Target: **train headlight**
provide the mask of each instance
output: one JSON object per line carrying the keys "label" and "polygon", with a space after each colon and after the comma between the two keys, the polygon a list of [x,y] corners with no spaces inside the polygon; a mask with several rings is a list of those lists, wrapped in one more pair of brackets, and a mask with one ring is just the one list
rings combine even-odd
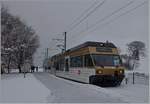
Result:
{"label": "train headlight", "polygon": [[100,70],[99,69],[98,74],[102,74],[102,70]]}
{"label": "train headlight", "polygon": [[120,70],[119,73],[123,74],[123,70]]}

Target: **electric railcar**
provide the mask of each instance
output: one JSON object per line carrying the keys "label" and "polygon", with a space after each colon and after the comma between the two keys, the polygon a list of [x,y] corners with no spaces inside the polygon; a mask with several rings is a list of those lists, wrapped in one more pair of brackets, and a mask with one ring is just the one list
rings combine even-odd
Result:
{"label": "electric railcar", "polygon": [[125,75],[124,74],[124,67],[122,66],[122,62],[120,57],[116,46],[112,43],[108,42],[104,43],[100,42],[86,42],[82,44],[70,49],[63,53],[52,56],[49,62],[51,66],[51,73],[55,74],[56,76],[61,77],[72,80],[81,82],[93,84],[97,84],[103,86],[116,86],[120,85]]}

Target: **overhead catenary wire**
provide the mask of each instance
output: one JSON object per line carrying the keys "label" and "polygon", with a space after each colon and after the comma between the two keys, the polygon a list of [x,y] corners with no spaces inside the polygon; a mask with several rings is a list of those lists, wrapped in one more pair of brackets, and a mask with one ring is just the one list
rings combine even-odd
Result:
{"label": "overhead catenary wire", "polygon": [[85,15],[85,17],[84,17],[78,22],[70,28],[67,32],[69,32],[73,30],[74,29],[86,19],[99,8],[104,4],[106,0],[104,0],[99,4],[92,10]]}
{"label": "overhead catenary wire", "polygon": [[[140,4],[129,10],[125,12],[114,18],[107,22],[102,25],[103,26],[105,26],[115,21],[119,18],[127,14],[140,7],[144,5],[144,3],[145,5],[147,1],[144,1],[144,2]],[[100,26],[97,27],[93,30],[89,32],[92,32],[98,29],[99,27]]]}
{"label": "overhead catenary wire", "polygon": [[[78,17],[69,25],[67,26],[68,28],[75,24],[77,21],[78,23],[78,19],[79,20],[90,10],[96,5],[97,5],[98,1],[99,0],[97,0],[88,8]],[[65,30],[68,31],[69,31],[69,29]]]}
{"label": "overhead catenary wire", "polygon": [[[145,1],[136,6],[127,11],[126,11],[118,16],[105,23],[102,25],[100,26],[105,26],[115,21],[119,18],[133,11],[134,10],[135,10],[140,7],[144,5],[145,4],[147,4],[145,3],[149,1]],[[99,25],[98,28],[97,26],[94,30],[87,32],[89,33],[94,31],[98,29],[100,29]],[[80,35],[81,35],[81,34],[80,33]]]}
{"label": "overhead catenary wire", "polygon": [[[118,9],[107,15],[101,19],[96,22],[94,22],[96,23],[89,26],[88,25],[88,29],[90,29],[97,25],[98,24],[102,22],[116,14],[124,9],[133,3],[134,3],[134,1],[130,1],[130,2],[126,4]],[[77,34],[81,34],[85,32],[86,31],[88,30],[84,30],[80,32]]]}
{"label": "overhead catenary wire", "polygon": [[[69,30],[65,31],[66,34],[68,32],[74,29],[75,27],[77,27],[81,22],[84,21],[85,19],[88,18],[92,13],[95,12],[98,8],[102,6],[106,0],[103,0],[102,2],[100,1],[100,2],[97,2],[98,0],[96,2],[95,1],[93,5],[90,6],[88,9],[86,9],[86,11],[80,16],[71,25],[73,25]],[[79,22],[76,23],[75,25],[73,25],[74,23],[75,22],[79,20]],[[96,5],[96,7],[94,9],[92,9],[94,5],[95,6]],[[84,15],[86,16],[84,17]],[[80,20],[80,18],[82,19]],[[66,41],[64,41],[66,43]],[[88,11],[90,11],[88,12]],[[86,14],[86,13],[88,13]],[[98,4],[98,5],[97,5]],[[92,10],[91,10],[92,9]],[[91,10],[91,11],[90,10]],[[83,17],[83,18],[82,17]],[[55,39],[56,40],[56,39]],[[58,40],[58,39],[57,39]],[[65,46],[66,46],[66,45]],[[65,49],[66,49],[66,48]]]}

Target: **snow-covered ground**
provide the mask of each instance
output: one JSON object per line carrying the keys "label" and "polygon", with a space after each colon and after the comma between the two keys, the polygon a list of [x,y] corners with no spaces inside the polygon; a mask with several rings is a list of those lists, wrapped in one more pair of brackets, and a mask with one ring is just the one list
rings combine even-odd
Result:
{"label": "snow-covered ground", "polygon": [[117,96],[121,96],[119,97],[121,98],[128,102],[135,103],[148,103],[149,99],[149,86],[145,85],[137,84],[132,85],[134,84],[130,85],[129,84],[127,85],[124,84],[120,86],[116,88],[116,87],[111,88],[107,88],[107,90],[108,92],[113,94]]}
{"label": "snow-covered ground", "polygon": [[52,95],[56,96],[55,97],[53,101],[53,103],[113,103],[126,102],[121,99],[117,97],[111,96],[111,95],[101,91],[101,89],[99,92],[96,90],[89,88],[91,87],[85,87],[89,85],[87,84],[83,84],[59,78],[47,73],[36,73],[34,74],[37,79],[43,83],[46,87],[52,91]]}
{"label": "snow-covered ground", "polygon": [[134,84],[134,85],[130,83],[126,85],[124,81],[121,86],[117,87],[111,87],[103,88],[98,86],[87,84],[85,84],[74,82],[60,78],[56,77],[55,76],[48,73],[43,73],[39,72],[41,73],[28,73],[26,77],[27,78],[23,78],[23,74],[5,74],[1,76],[2,79],[0,85],[1,83],[1,90],[0,103],[9,102],[15,102],[13,103],[21,102],[25,102],[23,103],[30,102],[36,102],[40,103],[44,102],[57,103],[148,103],[149,93],[149,86],[144,84]]}
{"label": "snow-covered ground", "polygon": [[[0,103],[5,103],[3,102],[11,103],[9,102],[14,103],[23,103],[21,102],[26,103],[28,102],[33,103],[31,102],[46,103],[48,98],[48,97],[50,94],[51,93],[49,89],[48,89],[41,83],[31,74],[26,74],[26,78],[23,77],[23,74],[5,74],[1,76],[1,83],[0,88],[1,86],[1,93],[0,91],[1,96],[0,97]],[[51,95],[51,99],[53,98]]]}
{"label": "snow-covered ground", "polygon": [[22,74],[8,74],[2,75],[1,85],[2,89],[1,95],[0,102],[4,103],[5,102],[11,102],[15,103],[20,102],[46,102],[65,103],[96,103],[102,103],[106,102],[111,103],[109,102],[115,103],[120,102],[124,102],[119,98],[111,96],[109,94],[99,91],[99,92],[90,88],[84,86],[86,85],[78,83],[64,80],[65,79],[58,78],[48,73],[36,73],[32,74],[31,73],[27,74],[28,75],[24,79]]}
{"label": "snow-covered ground", "polygon": [[[134,83],[137,84],[149,85],[149,73],[144,73],[140,71],[125,71],[125,75],[128,81],[128,84],[132,84],[133,82],[134,79]],[[133,79],[133,77],[134,77],[134,78]]]}
{"label": "snow-covered ground", "polygon": [[[19,69],[11,69],[11,73],[19,73]],[[39,67],[38,70],[38,72],[43,72],[45,70],[41,67]],[[35,71],[36,73],[36,70]]]}
{"label": "snow-covered ground", "polygon": [[112,96],[118,98],[122,100],[123,101],[119,103],[125,103],[123,102],[130,103],[148,103],[149,101],[149,85],[145,84],[147,85],[139,83],[131,84],[133,83],[130,83],[126,84],[124,79],[122,83],[120,86],[116,87],[108,87],[104,88],[97,86],[88,84],[84,84],[78,83],[63,79],[59,78],[57,79],[62,80],[73,85],[76,85],[81,87],[81,86],[85,88],[86,89],[93,90],[97,91],[98,94],[103,92],[104,93],[110,95],[108,96]]}

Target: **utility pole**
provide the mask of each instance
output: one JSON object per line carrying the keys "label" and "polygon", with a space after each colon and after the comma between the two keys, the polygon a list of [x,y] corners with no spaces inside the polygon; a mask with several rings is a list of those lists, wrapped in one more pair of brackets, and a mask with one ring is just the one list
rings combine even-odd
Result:
{"label": "utility pole", "polygon": [[66,53],[66,36],[67,32],[64,32],[64,49]]}

